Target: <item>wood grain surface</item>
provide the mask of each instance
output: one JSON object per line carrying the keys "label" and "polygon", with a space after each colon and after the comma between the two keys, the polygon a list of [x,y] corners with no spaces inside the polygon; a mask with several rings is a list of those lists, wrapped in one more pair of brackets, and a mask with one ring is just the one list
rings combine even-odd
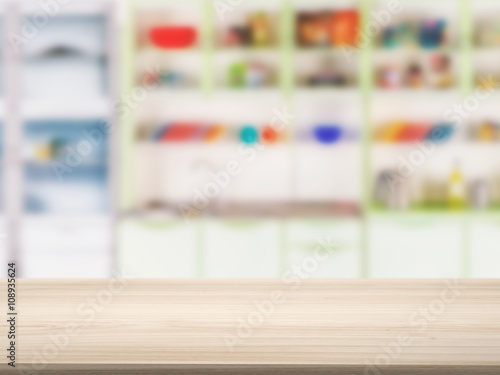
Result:
{"label": "wood grain surface", "polygon": [[[79,368],[101,374],[121,368],[120,373],[160,373],[160,368],[171,373],[220,372],[225,365],[230,373],[257,373],[270,370],[274,373],[309,373],[314,368],[316,373],[328,372],[335,368],[339,374],[419,373],[431,369],[445,373],[500,373],[500,280],[181,280],[44,280],[18,279],[17,283],[16,372],[20,368],[27,373],[61,373]],[[2,353],[8,348],[6,280],[1,280],[0,303],[4,305],[0,326]],[[7,366],[8,359],[2,355],[0,368],[8,373],[14,370]]]}

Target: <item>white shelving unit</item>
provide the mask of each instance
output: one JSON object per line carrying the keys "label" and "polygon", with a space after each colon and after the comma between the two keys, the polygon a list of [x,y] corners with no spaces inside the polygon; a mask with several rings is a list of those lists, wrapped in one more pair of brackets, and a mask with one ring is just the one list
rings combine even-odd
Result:
{"label": "white shelving unit", "polygon": [[[361,94],[358,82],[339,87],[311,87],[304,83],[304,76],[311,76],[306,64],[320,64],[324,55],[343,58],[341,50],[333,47],[324,49],[298,47],[293,30],[297,12],[318,9],[338,10],[357,7],[357,1],[281,1],[255,1],[243,3],[220,20],[211,2],[201,0],[169,1],[132,1],[128,56],[131,62],[127,80],[138,86],[144,68],[159,63],[162,69],[178,71],[195,83],[184,87],[164,86],[150,92],[145,100],[138,104],[134,117],[129,120],[125,152],[132,162],[127,163],[125,184],[133,184],[119,229],[119,265],[131,270],[131,277],[279,278],[295,264],[314,254],[313,245],[332,232],[337,248],[327,262],[310,277],[361,277],[361,218],[357,209],[362,201],[361,180]],[[188,224],[179,213],[175,203],[192,201],[194,188],[203,188],[211,174],[224,169],[227,161],[237,160],[243,170],[212,203],[216,206],[224,207],[243,202],[248,207],[229,213],[212,213],[208,209]],[[151,124],[167,124],[172,121],[193,121],[222,124],[232,136],[214,143],[192,142],[167,143],[138,140],[136,134]],[[239,130],[246,124],[259,127],[269,124],[275,112],[284,110],[293,116],[279,141],[257,152],[251,160],[237,151],[240,146],[248,146],[237,140]],[[223,43],[225,31],[232,27],[239,27],[258,12],[271,16],[272,41],[264,46],[245,45],[231,46]],[[184,49],[155,49],[147,39],[148,28],[172,25],[193,26],[193,19],[199,42]],[[272,78],[265,84],[247,87],[231,84],[230,66],[242,63],[261,63],[272,71]],[[336,124],[355,136],[326,146],[314,140],[312,126],[322,124]],[[348,214],[338,213],[327,214],[314,208],[337,204],[346,201],[351,209]],[[289,205],[284,210],[266,207],[269,214],[251,213],[253,206]],[[359,66],[345,66],[354,77]],[[300,132],[307,133],[308,140],[298,140]],[[140,258],[149,268],[135,266]],[[155,210],[154,205],[159,202],[168,206]],[[348,176],[338,185],[338,175]],[[294,205],[306,208],[299,212]],[[135,249],[141,243],[141,252]]]}

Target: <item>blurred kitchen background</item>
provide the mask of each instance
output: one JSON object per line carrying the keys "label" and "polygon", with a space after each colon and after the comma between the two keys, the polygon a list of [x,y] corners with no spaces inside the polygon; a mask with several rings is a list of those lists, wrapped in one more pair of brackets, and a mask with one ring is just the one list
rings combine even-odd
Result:
{"label": "blurred kitchen background", "polygon": [[[355,278],[500,277],[500,91],[500,1],[488,0],[133,0],[43,1],[0,1],[0,26],[4,32],[0,45],[0,248],[1,276],[5,276],[8,261],[15,260],[21,277],[108,277],[115,275],[150,278],[301,277],[297,265],[308,277]],[[331,256],[318,261],[317,250],[326,243]]]}

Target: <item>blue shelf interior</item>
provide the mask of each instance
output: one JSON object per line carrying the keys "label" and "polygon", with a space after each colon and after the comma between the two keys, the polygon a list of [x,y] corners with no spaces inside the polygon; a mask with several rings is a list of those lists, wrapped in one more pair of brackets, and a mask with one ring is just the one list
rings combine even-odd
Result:
{"label": "blue shelf interior", "polygon": [[102,122],[98,120],[89,121],[79,120],[31,121],[26,123],[24,129],[24,203],[25,211],[29,213],[61,213],[78,214],[106,212],[109,208],[108,197],[109,172],[108,157],[108,136],[102,129]]}

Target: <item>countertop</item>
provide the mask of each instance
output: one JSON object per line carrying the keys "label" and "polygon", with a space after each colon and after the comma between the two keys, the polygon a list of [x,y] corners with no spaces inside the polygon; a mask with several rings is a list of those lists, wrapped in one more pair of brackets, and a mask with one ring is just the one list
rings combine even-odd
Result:
{"label": "countertop", "polygon": [[[49,373],[174,373],[192,374],[203,373],[272,373],[295,374],[304,373],[373,374],[473,374],[500,374],[500,280],[307,280],[296,278],[279,280],[165,280],[124,279],[94,280],[68,279],[52,280],[18,279],[16,287],[16,369],[7,366],[8,358],[1,356],[0,372]],[[0,339],[2,353],[8,352],[7,282],[2,278],[0,288],[0,303],[5,307],[0,310],[4,315],[0,321]]]}

